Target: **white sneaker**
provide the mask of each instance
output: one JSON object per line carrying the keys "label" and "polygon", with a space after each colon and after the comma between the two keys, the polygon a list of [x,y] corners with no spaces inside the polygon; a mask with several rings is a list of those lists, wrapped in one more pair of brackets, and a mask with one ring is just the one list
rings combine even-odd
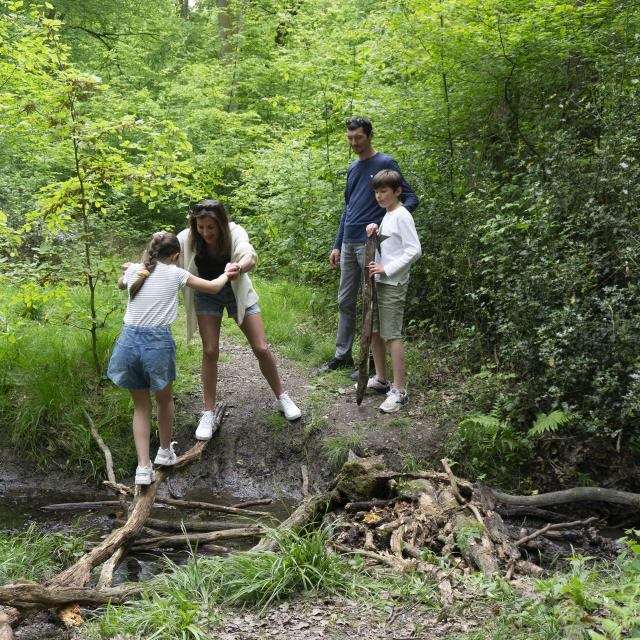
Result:
{"label": "white sneaker", "polygon": [[[367,390],[371,390],[380,393],[387,393],[390,388],[390,383],[381,381],[375,376],[373,376],[368,379],[367,386]],[[355,387],[357,391],[357,382]]]}
{"label": "white sneaker", "polygon": [[198,440],[207,440],[211,439],[213,433],[214,419],[214,410],[205,410],[202,414],[199,424],[195,433],[195,438]]}
{"label": "white sneaker", "polygon": [[302,415],[300,410],[290,398],[286,392],[277,397],[276,406],[277,410],[284,414],[284,417],[288,420],[298,420]]}
{"label": "white sneaker", "polygon": [[136,469],[135,480],[135,485],[150,485],[155,479],[155,473],[150,466],[140,467],[139,465]]}
{"label": "white sneaker", "polygon": [[392,387],[387,394],[387,396],[379,408],[383,413],[391,413],[399,411],[404,406],[408,403],[408,396],[406,392],[400,392],[396,389]]}
{"label": "white sneaker", "polygon": [[175,465],[177,457],[174,449],[174,445],[178,443],[174,441],[170,443],[169,449],[159,448],[155,459],[153,463],[157,465],[170,466]]}

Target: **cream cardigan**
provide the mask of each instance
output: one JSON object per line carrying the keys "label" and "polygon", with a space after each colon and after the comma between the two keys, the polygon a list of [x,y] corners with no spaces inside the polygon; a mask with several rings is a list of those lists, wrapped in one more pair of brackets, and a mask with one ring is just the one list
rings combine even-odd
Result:
{"label": "cream cardigan", "polygon": [[[238,262],[246,256],[251,256],[251,262],[245,261],[244,269],[253,270],[257,261],[257,255],[249,240],[248,235],[242,227],[230,221],[231,240],[232,244],[231,255],[231,262]],[[230,283],[237,302],[238,324],[243,324],[246,308],[254,304],[259,300],[246,271]],[[198,271],[195,262],[195,254],[191,246],[190,229],[187,228],[179,233],[177,237],[180,243],[181,251],[178,265],[193,274],[198,276]],[[183,292],[187,323],[187,340],[191,339],[198,329],[194,298],[194,290],[188,287],[184,287]]]}

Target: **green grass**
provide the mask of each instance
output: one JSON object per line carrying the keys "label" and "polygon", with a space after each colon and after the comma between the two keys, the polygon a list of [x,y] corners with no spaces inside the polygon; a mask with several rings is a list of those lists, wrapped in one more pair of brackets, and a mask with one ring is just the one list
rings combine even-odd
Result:
{"label": "green grass", "polygon": [[47,533],[39,531],[35,524],[31,524],[25,531],[18,534],[0,534],[0,584],[12,583],[20,579],[41,582],[47,581],[72,564],[85,552],[87,532],[81,535],[75,530],[72,535],[68,532]]}
{"label": "green grass", "polygon": [[325,455],[331,466],[335,470],[339,469],[347,460],[350,450],[359,455],[366,454],[362,447],[362,439],[360,434],[356,432],[337,435],[325,438],[322,442],[322,448]]}

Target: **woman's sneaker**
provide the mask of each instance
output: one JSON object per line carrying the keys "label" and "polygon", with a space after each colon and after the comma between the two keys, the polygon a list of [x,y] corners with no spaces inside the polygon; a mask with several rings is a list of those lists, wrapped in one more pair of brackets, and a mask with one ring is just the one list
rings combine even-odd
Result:
{"label": "woman's sneaker", "polygon": [[286,392],[277,397],[276,406],[277,410],[284,414],[285,418],[290,421],[299,419],[301,416],[301,411],[297,406],[290,398]]}
{"label": "woman's sneaker", "polygon": [[153,463],[157,465],[170,466],[175,465],[177,458],[176,454],[174,450],[174,445],[178,443],[174,441],[170,443],[169,449],[159,448],[155,459]]}
{"label": "woman's sneaker", "polygon": [[195,439],[203,441],[211,439],[213,432],[213,428],[215,419],[213,410],[205,410],[202,414],[199,424],[195,433]]}
{"label": "woman's sneaker", "polygon": [[135,480],[135,484],[138,485],[149,486],[155,479],[155,473],[150,466],[140,467],[139,465],[136,469]]}
{"label": "woman's sneaker", "polygon": [[[367,386],[367,390],[374,391],[381,394],[384,393],[388,393],[390,388],[390,383],[381,381],[375,376],[373,376],[368,379]],[[358,385],[355,385],[356,391]]]}
{"label": "woman's sneaker", "polygon": [[387,394],[387,396],[379,408],[383,413],[391,413],[399,411],[404,406],[408,403],[408,396],[406,392],[401,392],[394,388],[391,388]]}

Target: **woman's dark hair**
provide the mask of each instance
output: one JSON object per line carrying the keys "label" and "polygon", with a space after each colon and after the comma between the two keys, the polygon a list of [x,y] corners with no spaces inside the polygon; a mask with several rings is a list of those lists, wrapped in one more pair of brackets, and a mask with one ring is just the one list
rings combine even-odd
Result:
{"label": "woman's dark hair", "polygon": [[137,280],[133,283],[129,289],[129,299],[133,300],[147,279],[153,272],[159,260],[164,260],[180,252],[180,244],[176,234],[161,231],[154,234],[143,255],[143,261],[144,269],[140,272]]}
{"label": "woman's dark hair", "polygon": [[224,206],[219,200],[207,199],[200,202],[194,206],[189,219],[191,235],[191,247],[198,257],[202,258],[207,255],[207,248],[204,240],[197,229],[197,223],[199,219],[209,217],[216,221],[220,229],[217,250],[220,257],[225,257],[230,260],[232,244],[231,239],[231,234],[227,212]]}

